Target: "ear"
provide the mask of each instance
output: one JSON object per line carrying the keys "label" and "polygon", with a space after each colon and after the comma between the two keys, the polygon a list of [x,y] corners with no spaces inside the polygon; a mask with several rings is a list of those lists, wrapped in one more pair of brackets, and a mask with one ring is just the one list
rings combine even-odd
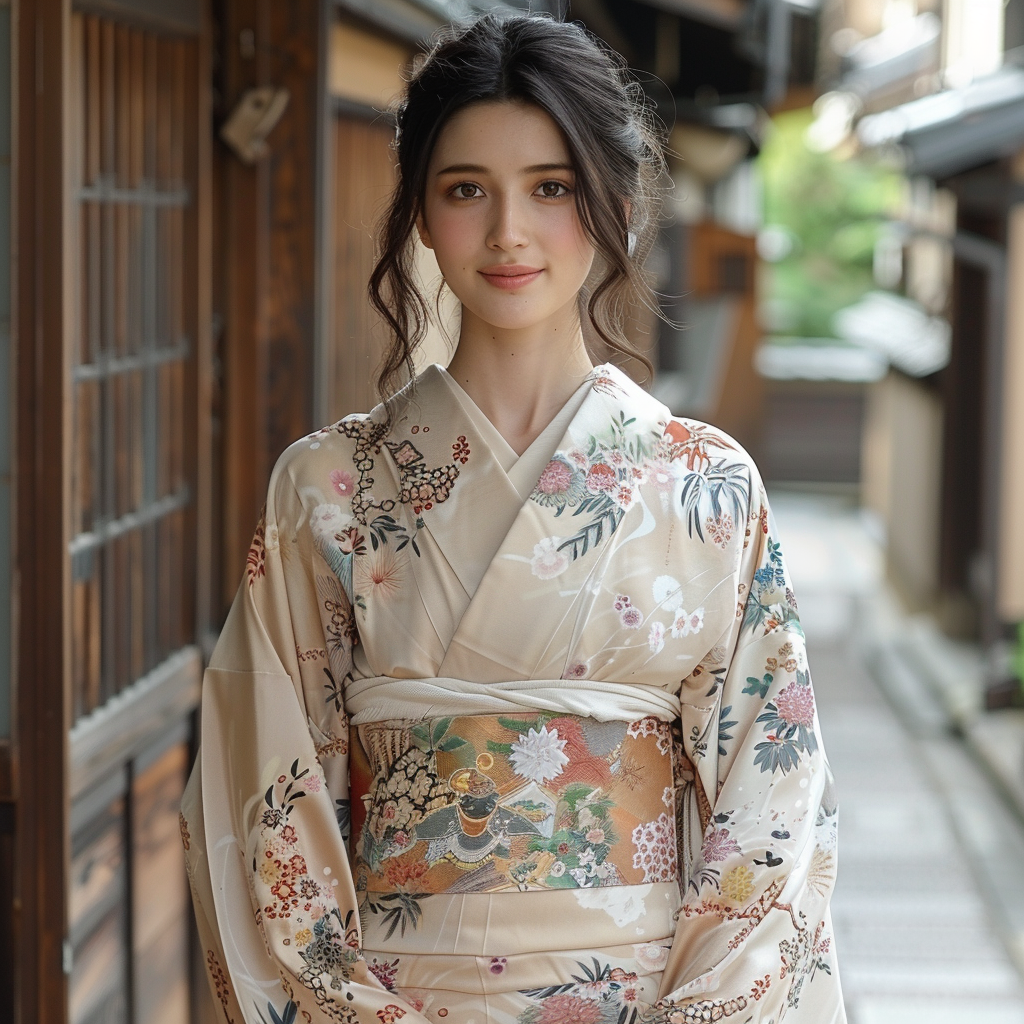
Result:
{"label": "ear", "polygon": [[420,240],[424,246],[429,249],[433,249],[433,247],[423,214],[421,209],[416,218],[416,227]]}

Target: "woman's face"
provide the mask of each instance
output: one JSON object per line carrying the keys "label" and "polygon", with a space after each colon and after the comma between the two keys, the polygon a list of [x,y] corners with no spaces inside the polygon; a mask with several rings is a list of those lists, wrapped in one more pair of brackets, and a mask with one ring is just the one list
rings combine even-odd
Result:
{"label": "woman's face", "polygon": [[595,252],[579,221],[574,194],[575,176],[563,135],[549,115],[535,106],[516,102],[487,102],[471,105],[455,114],[440,133],[429,164],[423,210],[419,224],[422,241],[433,250],[446,282],[463,306],[463,333],[473,317],[483,326],[512,331],[576,321],[576,297],[591,268]]}

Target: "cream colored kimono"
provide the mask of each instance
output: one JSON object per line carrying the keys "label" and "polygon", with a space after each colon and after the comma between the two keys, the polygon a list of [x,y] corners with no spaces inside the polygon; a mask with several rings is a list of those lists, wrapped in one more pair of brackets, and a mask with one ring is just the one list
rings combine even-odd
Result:
{"label": "cream colored kimono", "polygon": [[227,1021],[506,1024],[627,1024],[705,1021],[818,1024],[845,1021],[827,910],[836,870],[836,799],[821,744],[796,604],[756,468],[734,442],[709,426],[677,419],[615,368],[600,366],[528,451],[518,458],[450,376],[434,365],[398,397],[390,430],[380,414],[349,417],[296,443],[279,460],[240,589],[204,680],[201,751],[183,804],[182,831],[205,959],[215,994]]}

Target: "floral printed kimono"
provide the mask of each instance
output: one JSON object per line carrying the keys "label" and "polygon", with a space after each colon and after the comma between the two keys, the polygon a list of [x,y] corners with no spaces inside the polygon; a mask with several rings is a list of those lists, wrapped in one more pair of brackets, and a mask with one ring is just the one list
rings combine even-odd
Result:
{"label": "floral printed kimono", "polygon": [[206,964],[224,1020],[252,1024],[363,1022],[370,1024],[664,1024],[697,1021],[821,1024],[845,1021],[828,908],[836,870],[836,798],[821,742],[796,605],[757,471],[733,441],[706,425],[678,419],[616,369],[600,366],[529,449],[519,458],[446,371],[433,365],[395,399],[390,427],[383,410],[345,419],[294,444],[278,463],[241,587],[204,680],[201,750],[183,805],[182,832]]}

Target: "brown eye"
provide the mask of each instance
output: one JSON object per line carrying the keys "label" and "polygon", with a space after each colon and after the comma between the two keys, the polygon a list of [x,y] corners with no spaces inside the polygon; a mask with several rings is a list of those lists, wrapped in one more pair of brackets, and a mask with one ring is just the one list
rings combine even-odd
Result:
{"label": "brown eye", "polygon": [[541,184],[539,190],[540,194],[546,198],[557,198],[562,196],[568,194],[568,188],[563,183],[555,181],[549,181]]}
{"label": "brown eye", "polygon": [[471,183],[461,183],[455,187],[454,193],[457,198],[464,199],[469,199],[476,198],[479,188],[475,185]]}

